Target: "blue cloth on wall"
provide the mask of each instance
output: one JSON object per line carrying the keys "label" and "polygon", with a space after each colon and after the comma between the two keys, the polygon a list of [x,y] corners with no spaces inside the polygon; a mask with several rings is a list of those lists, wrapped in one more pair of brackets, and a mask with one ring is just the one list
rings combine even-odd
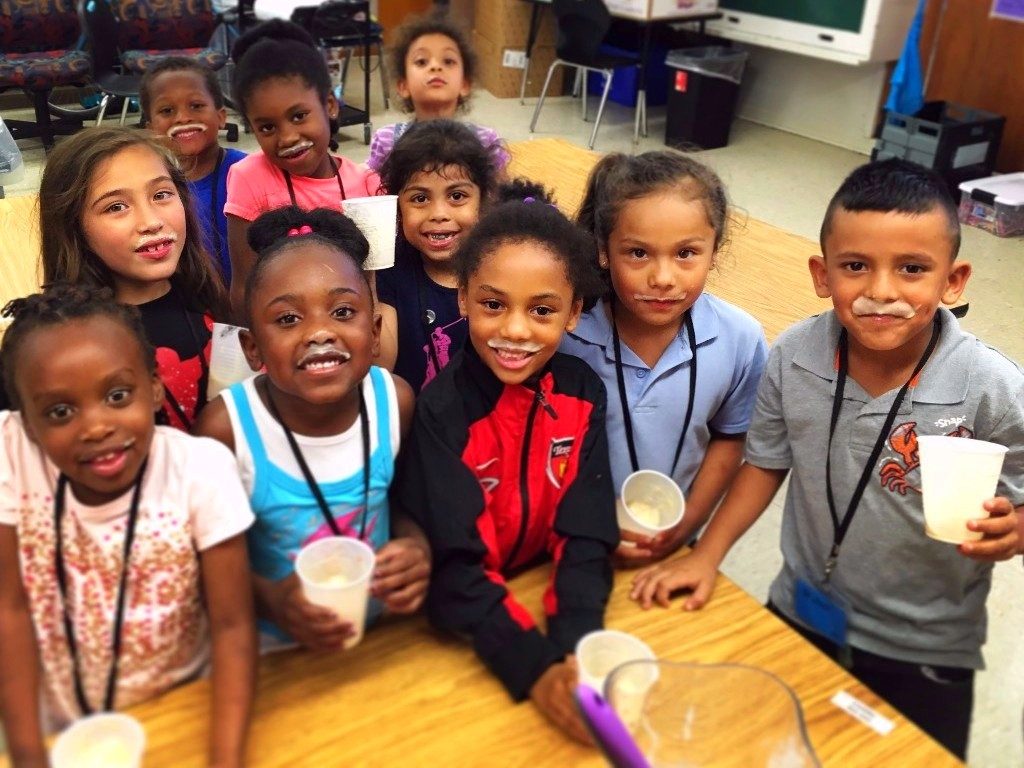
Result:
{"label": "blue cloth on wall", "polygon": [[912,115],[919,111],[925,103],[924,92],[924,79],[920,54],[920,44],[926,0],[920,0],[917,11],[911,23],[902,53],[897,63],[890,80],[890,91],[885,106],[886,110],[906,115]]}

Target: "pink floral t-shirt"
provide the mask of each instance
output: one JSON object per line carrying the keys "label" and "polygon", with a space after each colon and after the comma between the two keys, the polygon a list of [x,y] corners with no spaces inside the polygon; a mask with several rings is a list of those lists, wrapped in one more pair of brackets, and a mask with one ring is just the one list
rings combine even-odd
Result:
{"label": "pink floral t-shirt", "polygon": [[[200,673],[209,656],[208,625],[202,603],[199,553],[245,531],[254,520],[232,456],[226,447],[210,439],[192,437],[170,427],[156,427],[144,479],[134,542],[130,554],[121,648],[114,705],[118,709],[134,705]],[[42,695],[47,724],[57,728],[80,715],[74,692],[72,665],[63,625],[61,598],[55,578],[54,499],[58,470],[26,435],[19,414],[0,411],[0,524],[16,528],[22,577],[38,645],[43,674]],[[94,709],[101,709],[111,663],[113,626],[125,531],[132,490],[103,506],[85,506],[75,498],[69,486],[66,494],[62,534],[69,609],[74,626],[85,697]]]}

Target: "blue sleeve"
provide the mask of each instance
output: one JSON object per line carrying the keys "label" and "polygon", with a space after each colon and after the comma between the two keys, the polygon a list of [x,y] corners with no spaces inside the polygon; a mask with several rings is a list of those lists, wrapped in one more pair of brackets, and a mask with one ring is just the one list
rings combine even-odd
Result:
{"label": "blue sleeve", "polygon": [[759,384],[763,374],[768,354],[767,345],[759,326],[757,332],[743,339],[735,351],[735,365],[732,386],[725,400],[710,422],[710,427],[716,432],[722,434],[742,434],[748,430],[753,412]]}

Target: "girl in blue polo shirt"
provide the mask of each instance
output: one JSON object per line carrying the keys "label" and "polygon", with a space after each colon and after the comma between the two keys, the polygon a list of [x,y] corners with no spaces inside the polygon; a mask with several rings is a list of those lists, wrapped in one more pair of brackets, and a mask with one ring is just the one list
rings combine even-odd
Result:
{"label": "girl in blue polo shirt", "polygon": [[611,153],[593,168],[576,222],[593,233],[599,242],[599,264],[607,276],[609,289],[603,300],[584,313],[576,329],[565,336],[561,350],[585,359],[602,378],[609,393],[607,424],[613,479],[617,490],[628,475],[639,469],[654,469],[673,477],[686,496],[686,512],[679,525],[652,538],[623,530],[622,538],[633,546],[620,546],[616,555],[621,564],[640,565],[665,557],[691,538],[710,516],[741,463],[745,437],[767,353],[763,330],[755,318],[703,290],[724,240],[728,211],[724,186],[713,170],[677,152],[658,151],[632,156]]}

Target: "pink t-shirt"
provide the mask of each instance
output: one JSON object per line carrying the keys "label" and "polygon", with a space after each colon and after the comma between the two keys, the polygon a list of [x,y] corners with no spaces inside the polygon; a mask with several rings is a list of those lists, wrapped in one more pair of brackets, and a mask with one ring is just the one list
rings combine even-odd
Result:
{"label": "pink t-shirt", "polygon": [[[223,213],[236,216],[251,222],[264,212],[292,204],[283,171],[269,160],[263,152],[255,152],[230,167],[227,179],[227,197]],[[341,197],[337,176],[323,179],[291,175],[297,205],[305,210],[321,207],[342,211]],[[380,180],[376,173],[343,157],[334,156],[337,161],[346,198],[356,198],[376,195],[380,186]]]}
{"label": "pink t-shirt", "polygon": [[[117,710],[150,698],[199,673],[209,657],[208,621],[201,601],[201,574],[198,553],[245,531],[254,520],[230,450],[209,438],[195,438],[171,427],[157,427],[150,449],[129,565],[115,703]],[[80,715],[74,692],[71,659],[63,626],[63,612],[54,569],[54,498],[58,470],[26,435],[19,413],[0,412],[0,524],[16,528],[21,569],[43,670],[42,694],[47,724],[55,729]],[[62,533],[69,608],[73,620],[85,695],[93,709],[101,709],[111,663],[113,623],[127,517],[133,489],[103,506],[85,506],[67,488]]]}

